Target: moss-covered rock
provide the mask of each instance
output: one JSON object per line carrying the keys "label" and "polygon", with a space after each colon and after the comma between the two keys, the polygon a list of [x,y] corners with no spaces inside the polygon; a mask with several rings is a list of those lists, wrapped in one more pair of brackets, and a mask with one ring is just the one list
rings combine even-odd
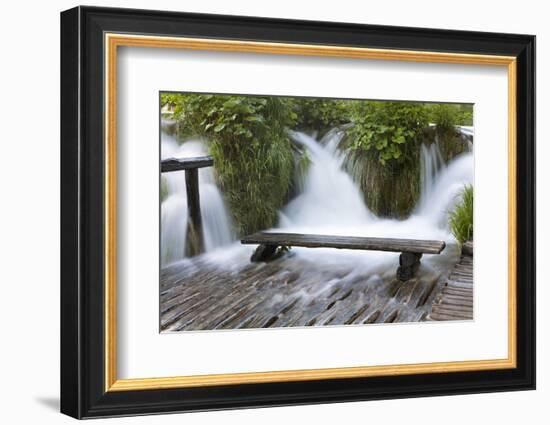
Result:
{"label": "moss-covered rock", "polygon": [[364,197],[367,207],[378,216],[382,217],[405,218],[411,213],[419,198],[420,192],[420,162],[409,162],[405,164],[391,164],[383,165],[378,161],[369,157],[360,157],[351,155],[346,163],[347,170],[359,185]]}
{"label": "moss-covered rock", "polygon": [[442,158],[446,164],[448,163],[457,156],[470,150],[469,146],[471,142],[469,139],[454,128],[448,129],[442,129],[432,126],[425,129],[423,133],[423,143],[428,145],[432,143],[438,143]]}
{"label": "moss-covered rock", "polygon": [[[415,151],[410,154],[414,160],[402,162],[389,162],[384,165],[370,155],[359,155],[357,151],[349,151],[345,165],[346,169],[359,185],[364,197],[366,205],[372,212],[381,217],[405,218],[411,214],[420,198],[421,184],[421,172],[420,149],[421,144],[438,143],[444,162],[448,163],[457,156],[469,150],[469,139],[453,129],[449,130],[439,131],[434,127],[427,127],[423,131],[420,139],[421,143],[416,144]],[[351,144],[348,139],[343,145]]]}

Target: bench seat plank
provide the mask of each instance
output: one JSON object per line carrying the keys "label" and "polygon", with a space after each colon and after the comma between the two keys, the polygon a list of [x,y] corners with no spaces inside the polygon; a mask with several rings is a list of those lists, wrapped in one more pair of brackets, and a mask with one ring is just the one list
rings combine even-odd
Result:
{"label": "bench seat plank", "polygon": [[259,232],[240,239],[242,244],[254,244],[284,246],[290,246],[314,248],[321,248],[325,247],[343,249],[369,250],[399,252],[407,252],[425,254],[439,254],[445,247],[445,241],[384,238],[367,237],[345,236],[323,235],[288,233]]}

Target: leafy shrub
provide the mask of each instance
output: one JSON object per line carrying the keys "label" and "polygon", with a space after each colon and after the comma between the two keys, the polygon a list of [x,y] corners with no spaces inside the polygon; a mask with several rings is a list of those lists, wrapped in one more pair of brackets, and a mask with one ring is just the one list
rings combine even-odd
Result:
{"label": "leafy shrub", "polygon": [[446,132],[454,130],[457,120],[457,111],[452,105],[446,104],[437,104],[431,106],[430,122],[431,121],[436,124],[436,126],[439,131]]}
{"label": "leafy shrub", "polygon": [[282,207],[291,184],[294,165],[290,141],[286,129],[294,125],[295,115],[286,99],[273,97],[204,95],[189,94],[180,96],[175,112],[183,131],[206,138],[210,142],[209,149],[213,157],[219,185],[232,210],[237,232],[241,235],[250,233],[276,225],[277,211]]}
{"label": "leafy shrub", "polygon": [[457,126],[462,125],[473,125],[473,105],[453,104],[427,104],[427,109],[430,122],[436,124],[438,130],[444,132],[448,132]]}
{"label": "leafy shrub", "polygon": [[331,129],[337,126],[350,121],[350,110],[349,106],[352,101],[333,99],[305,98],[288,98],[289,101],[296,115],[296,129],[304,131],[315,130],[322,134]]}
{"label": "leafy shrub", "polygon": [[458,105],[459,112],[458,113],[458,121],[457,125],[472,126],[473,126],[473,105]]}
{"label": "leafy shrub", "polygon": [[315,130],[322,134],[334,127],[350,122],[354,125],[349,129],[341,147],[346,149],[348,160],[345,165],[361,188],[367,204],[372,211],[382,216],[407,217],[419,198],[420,172],[419,149],[423,140],[433,141],[436,129],[428,128],[428,123],[436,122],[445,159],[449,160],[466,148],[456,142],[455,132],[441,133],[440,129],[471,124],[473,105],[433,104],[409,102],[375,101],[257,96],[235,96],[196,94],[162,93],[161,105],[169,104],[174,106],[174,117],[177,121],[177,134],[180,141],[196,135],[209,141],[209,150],[214,157],[218,183],[230,206],[239,235],[276,225],[277,211],[300,190],[300,184],[307,171],[310,159],[302,148],[293,146],[287,134],[287,129],[307,131]]}
{"label": "leafy shrub", "polygon": [[452,233],[459,243],[462,244],[467,241],[472,240],[473,236],[473,185],[466,185],[461,195],[461,199],[455,207],[454,210],[449,213],[449,223]]}
{"label": "leafy shrub", "polygon": [[391,162],[401,164],[407,161],[417,161],[417,153],[422,129],[428,125],[428,117],[423,104],[406,102],[372,101],[354,103],[352,114],[354,126],[350,131],[350,138],[352,142],[350,148],[357,155],[365,155],[376,160],[382,165]]}
{"label": "leafy shrub", "polygon": [[161,107],[162,107],[168,104],[176,106],[180,103],[181,94],[168,92],[166,93],[161,93],[160,98]]}

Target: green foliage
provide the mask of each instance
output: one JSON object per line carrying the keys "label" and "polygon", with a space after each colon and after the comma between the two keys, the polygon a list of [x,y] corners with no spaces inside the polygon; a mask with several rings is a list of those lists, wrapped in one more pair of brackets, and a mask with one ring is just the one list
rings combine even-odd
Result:
{"label": "green foliage", "polygon": [[437,104],[430,107],[430,121],[436,124],[437,129],[440,131],[449,131],[454,129],[457,121],[457,112],[453,105],[445,104]]}
{"label": "green foliage", "polygon": [[303,182],[308,171],[311,163],[311,159],[308,153],[308,151],[304,150],[298,157],[297,161],[296,162],[296,171],[299,181]]}
{"label": "green foliage", "polygon": [[410,215],[419,198],[420,190],[420,161],[411,161],[400,164],[394,162],[390,162],[383,165],[378,161],[366,156],[358,156],[351,151],[345,164],[348,171],[359,185],[366,204],[372,212],[381,217],[405,218]]}
{"label": "green foliage", "polygon": [[437,126],[438,130],[445,132],[452,130],[459,125],[466,125],[470,126],[473,125],[473,106],[464,104],[427,104],[426,107],[429,121]]}
{"label": "green foliage", "polygon": [[168,185],[167,181],[165,177],[161,176],[160,194],[160,198],[161,204],[168,196]]}
{"label": "green foliage", "polygon": [[[380,216],[406,217],[417,202],[419,194],[419,147],[423,140],[432,141],[437,130],[446,161],[468,148],[466,144],[458,144],[455,132],[447,131],[457,125],[472,125],[473,105],[431,104],[413,102],[374,101],[256,96],[162,93],[161,105],[170,104],[173,108],[173,117],[177,122],[177,137],[181,141],[198,135],[208,141],[210,153],[214,158],[218,184],[230,206],[237,232],[241,235],[274,226],[277,218],[277,211],[299,191],[310,162],[307,152],[290,141],[286,130],[316,131],[322,134],[336,126],[351,122],[353,126],[347,130],[347,136],[341,146],[348,149],[348,160],[345,165],[360,186],[368,207]],[[428,127],[428,123],[437,123],[437,129]]]}
{"label": "green foliage", "polygon": [[458,116],[457,125],[472,126],[473,126],[473,105],[458,105],[459,113],[458,111]]}
{"label": "green foliage", "polygon": [[315,130],[322,134],[334,127],[350,121],[350,111],[349,104],[354,101],[349,101],[334,99],[312,98],[289,98],[288,100],[292,106],[296,116],[296,130]]}
{"label": "green foliage", "polygon": [[206,138],[210,143],[210,153],[214,158],[215,168],[219,185],[230,206],[238,234],[242,235],[276,225],[277,211],[282,207],[291,184],[294,165],[290,141],[287,134],[287,128],[294,126],[295,115],[285,98],[268,97],[205,95],[189,94],[178,99],[176,117],[180,122],[184,131]]}
{"label": "green foliage", "polygon": [[454,236],[460,244],[462,244],[467,241],[472,240],[473,236],[473,185],[466,185],[461,195],[461,199],[455,207],[454,210],[449,213],[449,225]]}
{"label": "green foliage", "polygon": [[161,103],[161,107],[165,106],[167,104],[176,105],[180,99],[181,95],[177,93],[161,93],[160,97]]}
{"label": "green foliage", "polygon": [[352,115],[354,126],[350,131],[350,135],[352,142],[350,149],[358,156],[366,156],[376,160],[382,165],[389,163],[402,164],[407,161],[416,160],[421,133],[428,123],[428,116],[423,104],[407,102],[373,101],[365,101],[353,103]]}

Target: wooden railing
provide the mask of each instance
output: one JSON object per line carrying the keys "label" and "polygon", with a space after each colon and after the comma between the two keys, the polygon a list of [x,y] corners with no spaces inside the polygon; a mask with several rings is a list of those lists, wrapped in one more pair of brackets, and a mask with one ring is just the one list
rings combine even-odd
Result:
{"label": "wooden railing", "polygon": [[213,166],[214,162],[212,157],[208,156],[203,157],[185,158],[170,158],[161,161],[161,172],[164,173],[168,172],[185,171],[185,176],[187,199],[187,208],[188,214],[186,243],[184,249],[184,256],[194,256],[204,252],[204,241],[202,225],[199,188],[198,173],[198,168]]}

